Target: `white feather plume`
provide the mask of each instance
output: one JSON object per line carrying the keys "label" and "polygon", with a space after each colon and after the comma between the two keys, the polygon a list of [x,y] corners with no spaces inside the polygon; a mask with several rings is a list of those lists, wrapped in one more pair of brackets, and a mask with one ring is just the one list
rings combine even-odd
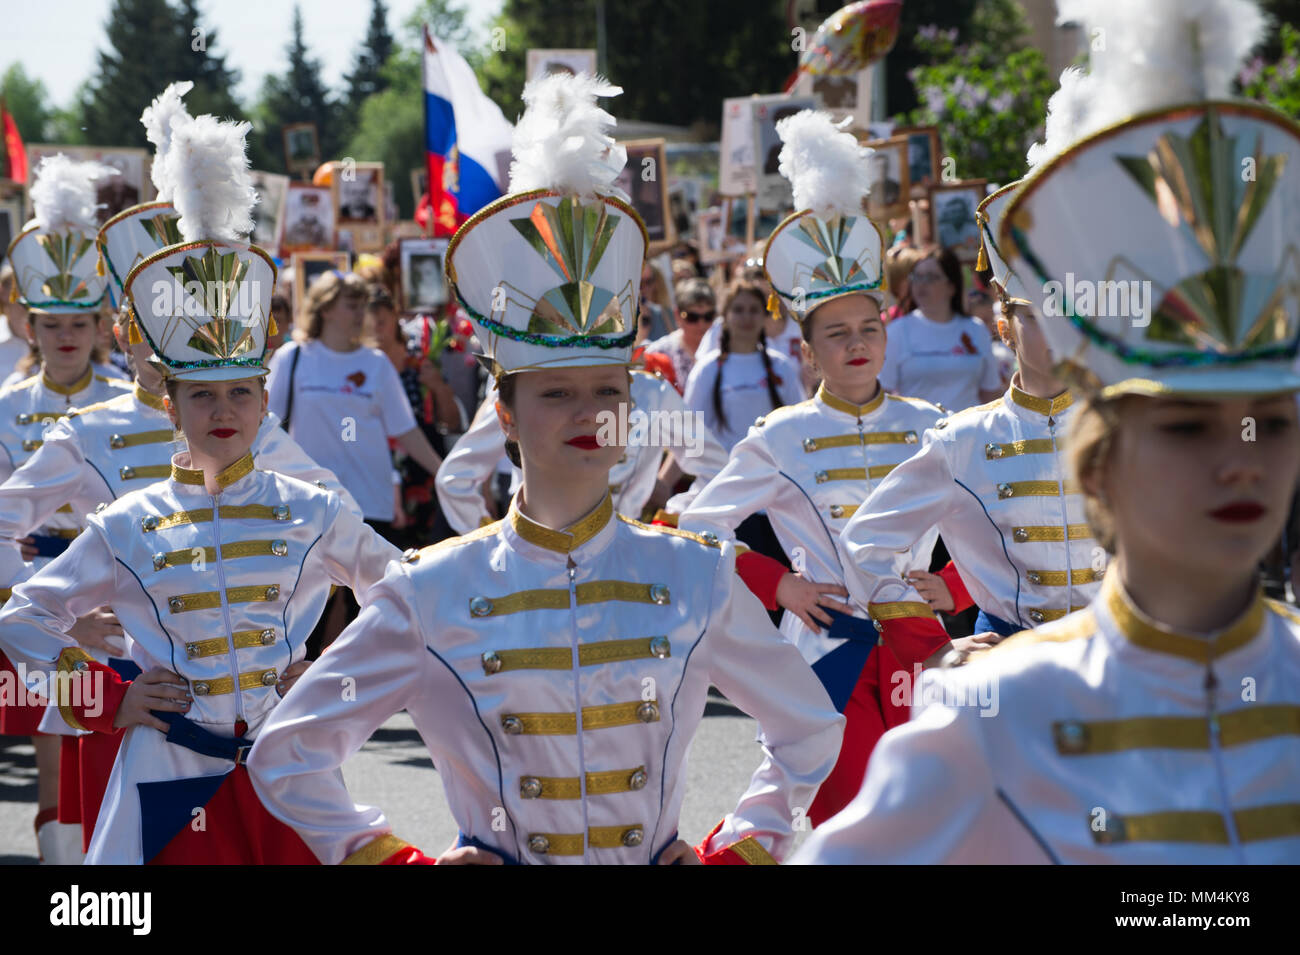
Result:
{"label": "white feather plume", "polygon": [[1061,73],[1059,89],[1048,100],[1044,142],[1032,144],[1027,154],[1028,165],[1033,168],[1050,158],[1061,153],[1071,144],[1081,137],[1079,130],[1084,127],[1086,115],[1092,104],[1095,83],[1092,77],[1079,67],[1069,67]]}
{"label": "white feather plume", "polygon": [[174,127],[188,123],[191,119],[182,100],[183,96],[194,87],[191,81],[171,83],[143,112],[140,119],[145,128],[147,138],[156,148],[151,170],[151,178],[158,192],[158,201],[170,201],[170,194],[165,188],[168,184],[166,169]]}
{"label": "white feather plume", "polygon": [[1183,103],[1232,98],[1231,84],[1245,57],[1263,36],[1265,20],[1255,0],[1058,0],[1058,23],[1079,23],[1090,45],[1088,77],[1066,93],[1063,73],[1062,102],[1054,96],[1049,109],[1073,117],[1073,135],[1054,137],[1050,129],[1043,146],[1032,151],[1034,164],[1039,164],[1085,136],[1141,113]]}
{"label": "white feather plume", "polygon": [[795,210],[809,209],[817,216],[828,217],[837,214],[850,216],[863,214],[863,200],[870,192],[871,176],[867,160],[875,151],[860,144],[853,135],[834,123],[829,113],[805,110],[777,122],[775,129],[783,144],[779,156],[779,172],[791,182]]}
{"label": "white feather plume", "polygon": [[602,77],[583,73],[575,75],[556,73],[527,82],[522,95],[526,108],[515,127],[512,144],[513,160],[510,171],[510,193],[537,189],[548,189],[590,197],[596,195],[610,196],[628,202],[629,196],[614,184],[626,161],[626,149],[616,145],[609,132],[616,124],[615,118],[596,104],[596,98],[616,96],[623,91]]}
{"label": "white feather plume", "polygon": [[93,161],[79,161],[61,153],[43,159],[36,171],[31,193],[34,212],[33,222],[44,230],[53,232],[76,231],[93,234],[98,230],[97,213],[103,204],[97,202],[97,180],[119,173],[115,168]]}
{"label": "white feather plume", "polygon": [[184,124],[174,125],[167,162],[165,183],[179,216],[178,228],[188,242],[204,239],[243,242],[253,229],[252,210],[257,200],[248,167],[245,138],[252,125],[247,122],[222,121],[204,114]]}

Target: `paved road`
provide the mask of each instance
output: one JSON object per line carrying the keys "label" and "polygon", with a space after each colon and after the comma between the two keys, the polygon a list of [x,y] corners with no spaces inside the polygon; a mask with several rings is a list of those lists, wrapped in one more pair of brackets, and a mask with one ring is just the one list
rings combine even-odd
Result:
{"label": "paved road", "polygon": [[[400,713],[385,723],[354,758],[344,765],[344,776],[356,803],[380,806],[393,823],[396,834],[430,852],[439,852],[453,842],[457,833],[436,773],[410,718]],[[688,762],[687,787],[680,822],[681,836],[697,843],[734,805],[760,759],[755,722],[720,699],[712,696]],[[30,864],[36,861],[32,824],[36,789],[33,751],[27,740],[0,736],[0,864]]]}

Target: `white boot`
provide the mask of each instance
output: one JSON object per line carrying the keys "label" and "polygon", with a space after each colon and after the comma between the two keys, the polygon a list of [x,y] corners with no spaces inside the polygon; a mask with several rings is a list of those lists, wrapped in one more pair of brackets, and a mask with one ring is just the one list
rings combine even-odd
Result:
{"label": "white boot", "polygon": [[82,849],[82,829],[80,824],[66,824],[53,820],[43,823],[37,831],[37,838],[41,864],[48,865],[80,865],[84,863],[85,854]]}

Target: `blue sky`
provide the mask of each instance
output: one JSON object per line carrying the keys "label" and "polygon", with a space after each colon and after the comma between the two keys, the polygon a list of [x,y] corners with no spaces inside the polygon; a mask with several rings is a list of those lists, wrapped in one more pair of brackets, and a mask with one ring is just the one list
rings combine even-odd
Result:
{"label": "blue sky", "polygon": [[[21,62],[28,75],[43,80],[54,105],[67,106],[77,88],[96,69],[98,49],[107,44],[104,29],[113,0],[0,0],[5,39],[0,51],[0,74],[16,61]],[[225,55],[227,64],[240,71],[241,81],[235,93],[245,104],[255,98],[264,75],[284,69],[284,52],[291,35],[293,0],[199,0],[204,22],[217,32],[216,51]],[[340,88],[343,75],[350,70],[355,50],[364,38],[370,15],[371,0],[303,0],[305,40],[312,54],[321,62],[324,80],[334,91]],[[486,31],[489,20],[500,9],[502,0],[462,0],[474,28]],[[386,0],[390,29],[401,38],[403,22],[419,4],[419,0]]]}

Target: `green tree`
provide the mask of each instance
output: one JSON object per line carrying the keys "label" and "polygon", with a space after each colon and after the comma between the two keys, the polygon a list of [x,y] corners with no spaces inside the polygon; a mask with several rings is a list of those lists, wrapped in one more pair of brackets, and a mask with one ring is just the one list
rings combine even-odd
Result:
{"label": "green tree", "polygon": [[224,118],[245,119],[245,111],[233,95],[240,78],[238,71],[228,68],[224,57],[216,52],[218,38],[217,31],[206,27],[201,23],[197,0],[180,0],[177,12],[177,60],[174,66],[174,74],[177,78],[190,80],[196,85],[186,98],[187,108],[195,115],[207,113]]}
{"label": "green tree", "polygon": [[940,126],[944,156],[954,159],[957,179],[985,178],[1005,184],[1025,174],[1027,148],[1042,136],[1047,100],[1057,87],[1041,51],[1025,45],[1029,29],[1015,0],[981,0],[968,28],[969,42],[961,42],[958,28],[920,27],[913,38],[914,47],[930,61],[913,69],[908,75],[921,105],[897,118],[904,124]]}
{"label": "green tree", "polygon": [[99,70],[75,98],[70,117],[52,117],[60,132],[59,141],[145,148],[149,146],[139,119],[145,107],[170,83],[189,79],[196,85],[185,101],[192,114],[207,113],[230,118],[243,118],[243,111],[232,93],[239,75],[225,66],[225,58],[216,52],[217,33],[202,26],[197,0],[180,0],[174,7],[165,0],[115,0],[106,27],[107,49],[99,53]]}
{"label": "green tree", "polygon": [[346,90],[340,105],[341,121],[347,138],[355,132],[362,104],[366,98],[381,92],[388,86],[382,71],[395,48],[395,40],[387,25],[387,11],[382,0],[372,0],[371,16],[366,37],[363,44],[356,54],[352,71],[345,78]]}
{"label": "green tree", "polygon": [[53,117],[53,110],[48,101],[48,95],[45,85],[41,80],[28,77],[21,63],[13,63],[0,79],[0,101],[11,114],[21,136],[25,143],[38,142],[47,142]]}
{"label": "green tree", "polygon": [[176,78],[172,72],[176,62],[174,13],[164,0],[114,0],[106,27],[107,48],[99,51],[97,74],[79,102],[82,129],[88,142],[101,145],[144,147],[148,145],[139,117],[144,109],[169,81]]}
{"label": "green tree", "polygon": [[316,123],[323,160],[339,156],[341,132],[337,106],[331,99],[322,79],[319,61],[310,55],[303,38],[301,8],[295,3],[292,37],[286,51],[289,67],[284,75],[269,75],[265,78],[257,111],[259,132],[269,142],[271,154],[278,159],[272,167],[283,171],[288,167],[283,153],[282,130],[285,125],[300,122]]}
{"label": "green tree", "polygon": [[1290,24],[1282,24],[1279,33],[1279,49],[1277,57],[1271,61],[1262,55],[1249,62],[1239,76],[1243,95],[1271,105],[1295,120],[1300,121],[1300,30]]}
{"label": "green tree", "polygon": [[457,48],[473,67],[477,58],[471,50],[465,10],[450,0],[425,0],[402,25],[405,43],[398,45],[389,56],[380,73],[381,90],[366,97],[358,106],[355,129],[342,152],[360,161],[383,161],[386,175],[393,184],[395,201],[403,218],[411,218],[418,196],[412,196],[409,171],[425,165],[423,74],[423,27],[427,23],[436,38]]}

